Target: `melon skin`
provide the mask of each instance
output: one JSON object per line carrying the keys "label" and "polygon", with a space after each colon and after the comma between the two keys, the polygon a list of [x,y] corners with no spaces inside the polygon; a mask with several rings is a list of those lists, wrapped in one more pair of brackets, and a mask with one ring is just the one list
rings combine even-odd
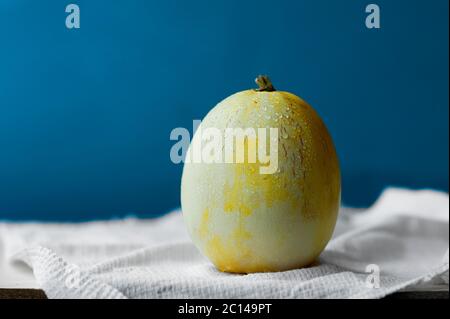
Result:
{"label": "melon skin", "polygon": [[[340,204],[341,185],[338,158],[330,135],[323,122],[313,108],[300,98],[290,93],[278,91],[270,92],[247,90],[235,94],[222,101],[210,111],[201,123],[201,128],[216,127],[224,134],[227,128],[278,128],[278,170],[273,174],[260,174],[261,163],[185,163],[181,182],[181,200],[183,215],[188,231],[196,247],[220,270],[225,272],[242,273],[281,271],[304,267],[312,264],[326,246],[334,230]],[[198,129],[189,148],[201,138]]]}

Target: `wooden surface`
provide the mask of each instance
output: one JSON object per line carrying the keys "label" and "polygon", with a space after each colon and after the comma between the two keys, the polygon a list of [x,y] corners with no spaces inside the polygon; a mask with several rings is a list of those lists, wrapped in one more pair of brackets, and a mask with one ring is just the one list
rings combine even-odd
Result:
{"label": "wooden surface", "polygon": [[[45,294],[42,290],[38,289],[0,289],[0,299],[45,299],[47,298]],[[388,299],[449,299],[449,291],[435,291],[433,292],[399,292],[386,297]]]}
{"label": "wooden surface", "polygon": [[4,289],[0,288],[0,299],[47,299],[46,295],[45,295],[44,291],[43,291],[39,289]]}

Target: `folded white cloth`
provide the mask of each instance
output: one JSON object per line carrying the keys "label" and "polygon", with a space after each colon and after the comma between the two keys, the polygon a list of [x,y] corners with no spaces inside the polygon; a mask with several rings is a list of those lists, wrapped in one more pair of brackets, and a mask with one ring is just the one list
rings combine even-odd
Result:
{"label": "folded white cloth", "polygon": [[2,254],[12,263],[24,262],[31,267],[38,284],[50,298],[379,298],[403,289],[416,289],[432,285],[448,288],[449,254],[449,194],[429,190],[413,191],[392,188],[385,191],[374,206],[364,211],[342,209],[334,236],[316,264],[312,267],[284,272],[238,275],[219,272],[197,250],[188,238],[180,212],[174,212],[155,220],[130,219],[72,224],[14,223],[0,223],[0,242],[3,246]]}

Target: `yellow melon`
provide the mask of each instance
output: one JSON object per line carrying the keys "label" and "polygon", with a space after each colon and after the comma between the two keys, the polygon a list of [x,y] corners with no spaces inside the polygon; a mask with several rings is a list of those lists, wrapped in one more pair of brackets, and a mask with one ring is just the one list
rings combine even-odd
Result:
{"label": "yellow melon", "polygon": [[[338,158],[330,135],[322,120],[311,106],[294,94],[275,90],[267,77],[261,76],[256,79],[260,88],[238,92],[222,101],[207,114],[194,136],[187,156],[192,156],[192,146],[205,140],[201,133],[210,127],[227,137],[227,129],[267,129],[267,136],[262,140],[260,135],[244,135],[244,143],[239,144],[236,138],[233,155],[240,151],[244,153],[244,162],[233,161],[199,162],[190,161],[184,164],[181,189],[181,200],[184,219],[191,238],[200,251],[222,272],[246,273],[289,270],[310,265],[321,253],[330,239],[334,229],[340,204],[341,185]],[[249,160],[251,152],[259,149],[259,145],[265,145],[268,154],[270,142],[276,142],[277,157],[275,171],[262,173],[262,168],[271,166],[265,162]],[[269,133],[270,128],[277,129],[276,140]]]}

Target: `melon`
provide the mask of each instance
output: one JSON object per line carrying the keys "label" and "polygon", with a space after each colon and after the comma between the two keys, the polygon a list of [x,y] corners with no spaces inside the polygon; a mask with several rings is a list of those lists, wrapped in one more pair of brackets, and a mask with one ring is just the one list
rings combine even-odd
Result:
{"label": "melon", "polygon": [[[331,237],[335,226],[340,204],[341,184],[338,157],[331,137],[324,123],[314,109],[306,102],[292,93],[276,90],[267,76],[259,76],[256,80],[259,88],[241,91],[228,97],[215,106],[202,121],[192,140],[183,169],[181,188],[181,200],[183,216],[188,231],[195,245],[220,271],[235,273],[273,272],[305,267],[312,264],[324,249]],[[242,144],[236,139],[230,154],[214,154],[215,161],[190,161],[193,145],[202,145],[206,138],[200,133],[212,129],[226,139],[231,129],[252,130],[256,132],[266,131],[266,135],[256,134],[244,135]],[[265,149],[267,155],[271,149],[277,156],[266,157],[264,161],[254,155],[259,149]],[[244,160],[237,161],[237,153],[244,154]],[[228,144],[221,150],[230,149]],[[269,157],[272,163],[266,162]]]}

